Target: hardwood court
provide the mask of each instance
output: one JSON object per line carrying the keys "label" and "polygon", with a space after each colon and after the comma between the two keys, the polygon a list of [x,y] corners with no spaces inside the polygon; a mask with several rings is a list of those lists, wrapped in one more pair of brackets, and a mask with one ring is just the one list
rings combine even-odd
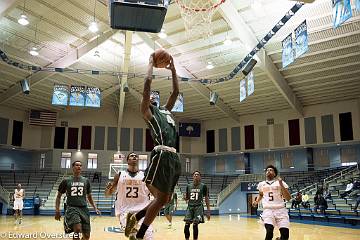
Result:
{"label": "hardwood court", "polygon": [[[212,217],[211,221],[201,225],[199,229],[200,234],[198,239],[208,240],[231,239],[247,240],[264,239],[264,230],[262,225],[257,222],[257,219],[247,218],[238,218],[236,214],[231,217],[227,216],[216,216]],[[53,217],[49,216],[25,216],[22,225],[15,225],[12,217],[3,215],[0,219],[0,239],[9,239],[9,233],[33,233],[37,232],[56,233],[62,233],[62,223],[55,221]],[[359,229],[333,227],[305,224],[291,223],[290,236],[290,240],[320,240],[324,239],[353,240],[358,240],[360,235]],[[167,223],[164,217],[158,217],[155,221],[155,228],[154,239],[161,240],[184,239],[183,232],[183,217],[174,217],[172,230],[167,228]],[[96,217],[92,222],[92,235],[91,239],[95,240],[116,239],[126,239],[124,235],[120,233],[105,232],[103,228],[118,225],[114,217],[102,216],[104,217]],[[280,235],[276,229],[274,238]],[[53,238],[42,238],[38,237],[38,239],[55,239]]]}

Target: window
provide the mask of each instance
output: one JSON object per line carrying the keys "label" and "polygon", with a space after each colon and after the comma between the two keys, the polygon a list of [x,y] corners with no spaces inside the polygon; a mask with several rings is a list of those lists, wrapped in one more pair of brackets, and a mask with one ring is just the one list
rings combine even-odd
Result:
{"label": "window", "polygon": [[61,168],[64,168],[69,169],[71,165],[71,152],[62,152],[61,157]]}
{"label": "window", "polygon": [[190,166],[191,162],[189,158],[186,158],[186,162],[185,169],[187,173],[190,173]]}
{"label": "window", "polygon": [[44,169],[45,167],[45,154],[43,154],[45,153],[41,154],[40,161],[40,169]]}
{"label": "window", "polygon": [[139,170],[144,171],[147,167],[147,163],[148,155],[139,155],[139,160],[138,167],[139,165]]}
{"label": "window", "polygon": [[88,153],[88,161],[87,168],[90,169],[97,169],[97,159],[98,155],[94,153]]}

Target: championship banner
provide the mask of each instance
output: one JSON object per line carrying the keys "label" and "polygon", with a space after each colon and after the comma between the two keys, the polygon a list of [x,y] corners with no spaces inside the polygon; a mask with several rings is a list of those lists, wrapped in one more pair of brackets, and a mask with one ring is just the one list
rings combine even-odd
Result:
{"label": "championship banner", "polygon": [[85,106],[88,107],[100,107],[101,97],[101,93],[99,88],[95,87],[87,87],[86,92],[86,97]]}
{"label": "championship banner", "polygon": [[54,105],[58,105],[67,106],[68,102],[69,94],[69,87],[66,85],[54,85],[54,87],[52,99],[52,104]]}
{"label": "championship banner", "polygon": [[241,102],[246,99],[246,83],[245,79],[244,79],[240,81],[240,102]]}
{"label": "championship banner", "polygon": [[85,104],[85,86],[71,86],[70,91],[70,101],[69,105],[72,106],[84,106]]}
{"label": "championship banner", "polygon": [[184,101],[183,97],[183,93],[179,93],[176,101],[174,105],[174,106],[171,111],[174,112],[183,112],[184,110],[184,106],[183,99]]}
{"label": "championship banner", "polygon": [[254,82],[254,75],[252,70],[248,75],[247,78],[247,95],[249,96],[253,94],[254,92],[254,87],[255,89]]}
{"label": "championship banner", "polygon": [[352,12],[350,0],[332,0],[333,12],[333,27],[336,28],[338,27],[347,20],[352,17]]}
{"label": "championship banner", "polygon": [[151,95],[152,93],[155,97],[155,101],[157,105],[158,108],[160,105],[160,92],[158,91],[151,91]]}
{"label": "championship banner", "polygon": [[355,3],[357,12],[360,12],[360,0],[355,0]]}
{"label": "championship banner", "polygon": [[282,67],[284,68],[288,66],[290,64],[294,62],[294,57],[292,45],[292,34],[289,34],[282,42]]}
{"label": "championship banner", "polygon": [[295,30],[295,58],[297,58],[299,57],[308,51],[308,42],[307,25],[306,20],[298,26]]}

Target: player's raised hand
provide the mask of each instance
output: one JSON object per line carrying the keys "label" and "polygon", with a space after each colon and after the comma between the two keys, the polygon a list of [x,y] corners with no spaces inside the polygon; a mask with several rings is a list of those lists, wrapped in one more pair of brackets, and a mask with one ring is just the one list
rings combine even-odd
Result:
{"label": "player's raised hand", "polygon": [[106,186],[106,189],[110,189],[112,186],[112,182],[108,182]]}
{"label": "player's raised hand", "polygon": [[60,221],[61,217],[61,215],[60,211],[55,211],[55,220]]}
{"label": "player's raised hand", "polygon": [[282,185],[283,187],[283,182],[281,177],[278,177],[277,179],[281,187]]}
{"label": "player's raised hand", "polygon": [[101,215],[101,211],[97,208],[95,208],[95,211],[97,215]]}
{"label": "player's raised hand", "polygon": [[211,215],[210,216],[210,211],[207,211],[206,217],[207,215],[207,220],[210,221]]}
{"label": "player's raised hand", "polygon": [[253,208],[254,207],[257,207],[258,203],[255,199],[252,203]]}
{"label": "player's raised hand", "polygon": [[172,56],[170,56],[170,64],[164,68],[171,70],[175,70],[174,60]]}

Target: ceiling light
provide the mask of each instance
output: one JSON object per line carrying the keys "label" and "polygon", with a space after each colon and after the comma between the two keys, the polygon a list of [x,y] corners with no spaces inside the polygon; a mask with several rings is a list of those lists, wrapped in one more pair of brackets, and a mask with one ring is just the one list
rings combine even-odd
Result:
{"label": "ceiling light", "polygon": [[99,57],[100,59],[100,54],[98,50],[97,49],[94,53],[94,57]]}
{"label": "ceiling light", "polygon": [[94,20],[94,22],[91,22],[88,29],[92,32],[94,33],[98,31],[99,29],[97,24]]}
{"label": "ceiling light", "polygon": [[290,166],[290,169],[294,169],[294,166]]}
{"label": "ceiling light", "polygon": [[36,47],[32,47],[30,51],[28,52],[33,56],[38,56],[39,54],[38,49]]}
{"label": "ceiling light", "polygon": [[212,62],[208,62],[208,65],[205,67],[210,70],[214,68],[214,64],[213,66]]}
{"label": "ceiling light", "polygon": [[21,25],[25,26],[29,24],[29,22],[26,15],[22,14],[18,20],[18,23]]}
{"label": "ceiling light", "polygon": [[161,32],[157,35],[162,39],[168,38],[167,37],[167,35],[164,29],[161,29]]}

